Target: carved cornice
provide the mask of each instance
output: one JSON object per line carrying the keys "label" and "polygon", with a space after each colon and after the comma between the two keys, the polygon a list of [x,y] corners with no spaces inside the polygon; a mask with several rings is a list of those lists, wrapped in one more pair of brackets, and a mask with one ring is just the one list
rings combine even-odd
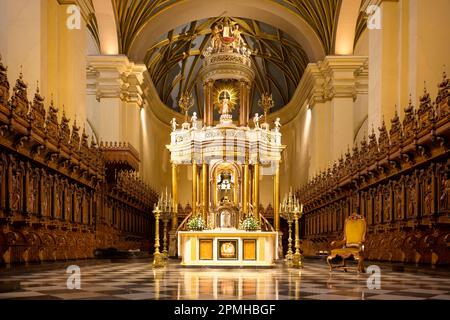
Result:
{"label": "carved cornice", "polygon": [[108,98],[119,98],[125,102],[135,103],[140,107],[143,103],[143,91],[144,73],[147,70],[145,65],[132,63],[125,55],[100,55],[98,56],[88,56],[87,61],[87,92],[92,95],[95,94],[97,99]]}
{"label": "carved cornice", "polygon": [[356,98],[358,78],[362,81],[368,77],[368,73],[364,66],[367,65],[367,57],[349,56],[327,56],[323,61],[318,63],[319,68],[321,72],[321,75],[324,79],[324,98],[327,100],[331,100],[335,97],[349,97]]}
{"label": "carved cornice", "polygon": [[138,171],[139,169],[140,158],[139,153],[130,143],[120,142],[101,142],[99,146],[99,150],[103,153],[105,161],[107,165],[112,164],[116,164],[128,168],[130,168],[135,171]]}
{"label": "carved cornice", "polygon": [[299,114],[302,107],[308,105],[313,108],[314,104],[332,100],[335,97],[349,97],[356,98],[356,94],[367,94],[368,82],[368,57],[364,56],[327,56],[324,60],[317,63],[309,63],[292,99],[285,107],[278,111],[269,115],[269,123],[277,118],[281,118],[285,124],[291,121]]}

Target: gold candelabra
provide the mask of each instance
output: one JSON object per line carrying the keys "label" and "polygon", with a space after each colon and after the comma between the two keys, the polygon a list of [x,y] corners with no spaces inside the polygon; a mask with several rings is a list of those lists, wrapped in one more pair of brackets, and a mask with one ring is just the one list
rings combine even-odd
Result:
{"label": "gold candelabra", "polygon": [[[155,216],[155,247],[153,267],[161,267],[165,265],[168,257],[167,242],[167,228],[169,220],[173,214],[173,201],[171,196],[166,189],[166,192],[161,194],[157,204],[155,204],[153,212]],[[159,222],[160,217],[162,218],[163,224],[163,247],[162,254],[159,249],[160,245]]]}
{"label": "gold candelabra", "polygon": [[162,253],[165,259],[166,258],[168,257],[167,234],[168,223],[173,214],[174,211],[173,206],[173,201],[172,196],[168,191],[166,187],[165,195],[163,192],[159,200],[159,202],[162,212],[161,211],[161,216],[163,223],[163,249]]}
{"label": "gold candelabra", "polygon": [[299,228],[299,220],[303,214],[303,204],[301,204],[300,207],[296,206],[294,210],[295,230],[295,251],[293,259],[293,267],[298,268],[302,268],[303,266],[303,257],[300,251],[300,247]]}
{"label": "gold candelabra", "polygon": [[[281,204],[280,205],[280,213],[282,217],[288,222],[288,249],[287,253],[285,257],[287,263],[289,267],[297,267],[297,268],[302,266],[302,257],[300,251],[299,229],[299,225],[298,220],[301,216],[301,214],[303,207],[300,203],[295,194],[293,193],[291,188],[288,194],[285,195]],[[295,253],[293,252],[292,247],[292,224],[295,220]]]}
{"label": "gold candelabra", "polygon": [[153,267],[156,268],[163,267],[165,264],[164,260],[159,250],[160,245],[159,224],[160,215],[161,211],[158,205],[155,204],[153,212],[155,216],[155,235],[154,254]]}
{"label": "gold candelabra", "polygon": [[185,123],[188,123],[188,111],[193,107],[194,103],[193,97],[192,93],[190,93],[186,91],[187,92],[182,93],[178,103],[180,108],[184,111],[185,115]]}
{"label": "gold candelabra", "polygon": [[274,104],[274,102],[271,94],[267,93],[263,93],[259,101],[258,100],[258,105],[263,109],[264,113],[264,122],[267,123],[268,114],[271,108],[273,108]]}

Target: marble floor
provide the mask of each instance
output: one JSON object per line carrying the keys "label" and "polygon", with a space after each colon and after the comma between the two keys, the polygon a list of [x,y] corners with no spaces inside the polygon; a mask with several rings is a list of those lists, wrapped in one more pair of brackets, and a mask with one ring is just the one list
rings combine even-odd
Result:
{"label": "marble floor", "polygon": [[[243,299],[257,300],[262,299],[274,300],[297,299],[330,300],[411,300],[440,299],[450,300],[450,270],[411,266],[401,267],[389,264],[377,264],[381,269],[380,288],[369,289],[368,284],[369,274],[358,275],[354,272],[334,271],[330,273],[324,260],[318,259],[305,260],[304,268],[300,270],[286,268],[282,262],[274,268],[257,269],[203,268],[179,268],[177,261],[172,261],[163,269],[152,269],[150,259],[126,260],[115,261],[103,260],[75,261],[68,263],[21,266],[8,269],[0,267],[0,299],[83,299],[96,300],[129,299],[134,300],[149,299],[192,300],[206,299],[210,300]],[[78,265],[80,269],[80,289],[68,289],[67,283],[69,275],[66,268],[70,265]],[[376,281],[369,281],[372,285],[376,285]],[[366,267],[375,263],[367,262]]]}

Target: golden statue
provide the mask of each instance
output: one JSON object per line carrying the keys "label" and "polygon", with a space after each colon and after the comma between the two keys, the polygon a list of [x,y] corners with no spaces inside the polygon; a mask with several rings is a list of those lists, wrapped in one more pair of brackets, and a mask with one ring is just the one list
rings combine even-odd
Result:
{"label": "golden statue", "polygon": [[232,113],[233,107],[232,103],[231,102],[231,97],[230,92],[226,91],[228,90],[224,90],[219,93],[219,98],[218,96],[219,101],[218,110],[219,108],[219,113],[222,115],[228,115]]}
{"label": "golden statue", "polygon": [[226,98],[222,100],[222,103],[220,111],[221,114],[229,114],[230,112],[229,99]]}
{"label": "golden statue", "polygon": [[245,45],[243,38],[242,38],[240,29],[239,24],[235,24],[233,31],[233,36],[234,40],[233,41],[233,48],[235,52],[237,52],[241,53],[241,50]]}
{"label": "golden statue", "polygon": [[203,54],[204,56],[208,56],[212,54],[221,53],[238,53],[246,56],[250,56],[251,52],[244,40],[241,34],[241,30],[240,26],[229,18],[225,18],[223,22],[218,22],[212,25],[211,30],[211,37],[209,45]]}
{"label": "golden statue", "polygon": [[211,39],[211,44],[212,52],[214,53],[219,52],[221,44],[221,31],[219,27],[219,25],[215,24],[212,29],[211,34],[212,34]]}

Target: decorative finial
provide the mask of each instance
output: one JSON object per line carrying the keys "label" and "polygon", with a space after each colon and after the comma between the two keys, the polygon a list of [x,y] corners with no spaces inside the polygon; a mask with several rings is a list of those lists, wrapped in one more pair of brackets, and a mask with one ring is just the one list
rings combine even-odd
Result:
{"label": "decorative finial", "polygon": [[39,80],[37,80],[37,82],[36,93],[39,94],[40,92],[39,84]]}
{"label": "decorative finial", "polygon": [[21,80],[23,80],[23,65],[20,65],[20,69],[19,78]]}
{"label": "decorative finial", "polygon": [[0,72],[6,73],[7,69],[8,68],[4,66],[2,62],[2,57],[0,53]]}
{"label": "decorative finial", "polygon": [[62,120],[63,122],[68,123],[71,121],[66,117],[65,109],[65,105],[63,103],[62,110],[63,108]]}

